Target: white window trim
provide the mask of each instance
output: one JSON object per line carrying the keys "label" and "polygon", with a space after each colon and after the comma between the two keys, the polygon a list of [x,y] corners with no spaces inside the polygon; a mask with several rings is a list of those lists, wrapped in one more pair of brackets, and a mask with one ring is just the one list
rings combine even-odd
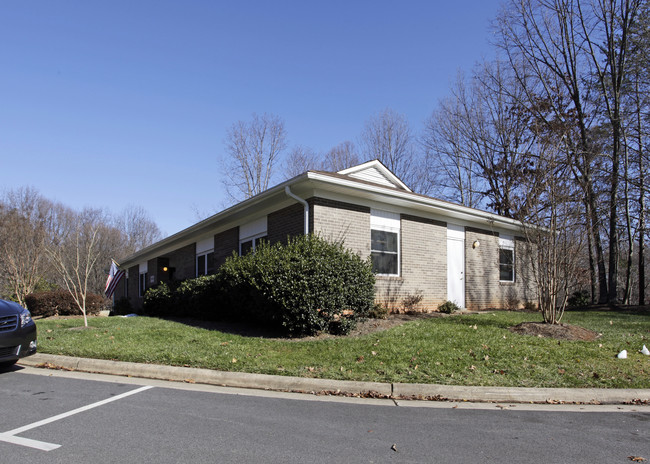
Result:
{"label": "white window trim", "polygon": [[[197,277],[200,276],[207,275],[208,263],[208,257],[207,259],[208,254],[213,253],[214,249],[209,249],[211,250],[206,250],[196,254],[195,261],[195,274]],[[199,261],[199,257],[200,257],[203,256],[204,258],[204,272],[203,274],[199,274],[199,268],[198,270]]]}
{"label": "white window trim", "polygon": [[[382,210],[371,209],[370,244],[370,252],[373,253],[372,244],[372,230],[376,230],[394,233],[397,233],[397,250],[395,253],[397,256],[397,273],[376,273],[375,276],[390,277],[399,277],[401,274],[401,219],[400,214]],[[382,252],[385,253],[393,254],[393,252]],[[381,252],[378,249],[373,251]]]}
{"label": "white window trim", "polygon": [[502,249],[512,251],[512,280],[501,280],[501,260],[499,255],[499,282],[508,283],[514,283],[516,280],[515,266],[516,262],[515,243],[514,236],[503,234],[499,234],[498,247],[499,251]]}
{"label": "white window trim", "polygon": [[243,239],[240,239],[239,244],[239,255],[241,256],[242,252],[241,251],[242,244],[249,241],[252,241],[252,250],[255,251],[256,247],[256,240],[267,236],[268,235],[266,231],[265,232],[257,234],[258,235],[249,236]]}
{"label": "white window trim", "polygon": [[[143,272],[139,272],[138,289],[138,295],[139,297],[143,297],[146,292],[147,280],[147,271]],[[144,283],[144,287],[143,289],[143,285]]]}

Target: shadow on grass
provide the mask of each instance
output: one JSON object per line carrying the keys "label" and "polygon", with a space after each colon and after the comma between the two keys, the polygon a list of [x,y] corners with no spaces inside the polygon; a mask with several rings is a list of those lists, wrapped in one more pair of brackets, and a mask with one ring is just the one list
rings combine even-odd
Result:
{"label": "shadow on grass", "polygon": [[188,318],[168,317],[161,319],[186,325],[192,327],[246,337],[255,338],[266,338],[270,339],[283,338],[287,335],[276,329],[248,323],[225,321],[212,321]]}
{"label": "shadow on grass", "polygon": [[578,311],[584,312],[595,311],[593,312],[599,311],[604,312],[609,311],[634,315],[650,315],[650,305],[633,305],[611,304],[596,304],[577,307],[571,307],[566,309],[567,312]]}

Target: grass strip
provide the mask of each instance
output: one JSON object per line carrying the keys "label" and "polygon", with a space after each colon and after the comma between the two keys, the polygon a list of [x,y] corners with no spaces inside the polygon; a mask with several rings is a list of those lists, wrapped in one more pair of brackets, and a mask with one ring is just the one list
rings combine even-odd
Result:
{"label": "grass strip", "polygon": [[[608,311],[567,312],[563,322],[591,329],[603,335],[594,341],[561,341],[512,333],[508,328],[524,321],[541,321],[539,314],[512,312],[494,312],[412,321],[385,331],[354,338],[348,337],[320,340],[284,340],[247,337],[189,326],[182,323],[147,317],[96,317],[89,320],[90,329],[81,329],[83,321],[78,319],[43,319],[37,321],[39,333],[39,352],[72,356],[255,373],[348,380],[483,386],[633,388],[650,388],[650,357],[638,352],[644,344],[650,345],[650,319],[648,315]],[[617,359],[616,354],[625,348],[629,359]]]}

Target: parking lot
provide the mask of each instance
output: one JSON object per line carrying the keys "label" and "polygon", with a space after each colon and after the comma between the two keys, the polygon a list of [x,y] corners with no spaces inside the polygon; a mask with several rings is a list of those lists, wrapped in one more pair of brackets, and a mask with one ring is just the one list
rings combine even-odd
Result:
{"label": "parking lot", "polygon": [[0,454],[4,462],[57,463],[118,462],[473,462],[626,462],[628,456],[650,457],[649,413],[647,407],[560,407],[554,410],[513,405],[452,405],[448,403],[406,404],[399,406],[391,400],[361,400],[263,392],[28,368],[17,368],[0,374],[0,396],[3,406],[0,434]]}

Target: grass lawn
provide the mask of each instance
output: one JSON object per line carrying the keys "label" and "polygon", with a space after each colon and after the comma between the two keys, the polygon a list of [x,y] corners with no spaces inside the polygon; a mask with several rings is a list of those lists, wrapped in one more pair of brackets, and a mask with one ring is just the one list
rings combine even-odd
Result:
{"label": "grass lawn", "polygon": [[[219,370],[348,380],[488,386],[640,388],[650,388],[650,357],[639,353],[644,343],[650,347],[650,315],[610,311],[567,312],[562,322],[584,327],[603,334],[593,342],[556,340],[515,334],[507,329],[523,321],[542,321],[539,313],[495,312],[418,320],[384,331],[356,338],[339,338],[320,340],[283,340],[247,337],[189,326],[181,323],[146,317],[123,318],[115,317],[89,318],[90,330],[71,329],[83,325],[83,319],[38,320],[39,352],[93,358],[207,368]],[[628,350],[628,359],[616,359],[616,354],[623,349]]]}

